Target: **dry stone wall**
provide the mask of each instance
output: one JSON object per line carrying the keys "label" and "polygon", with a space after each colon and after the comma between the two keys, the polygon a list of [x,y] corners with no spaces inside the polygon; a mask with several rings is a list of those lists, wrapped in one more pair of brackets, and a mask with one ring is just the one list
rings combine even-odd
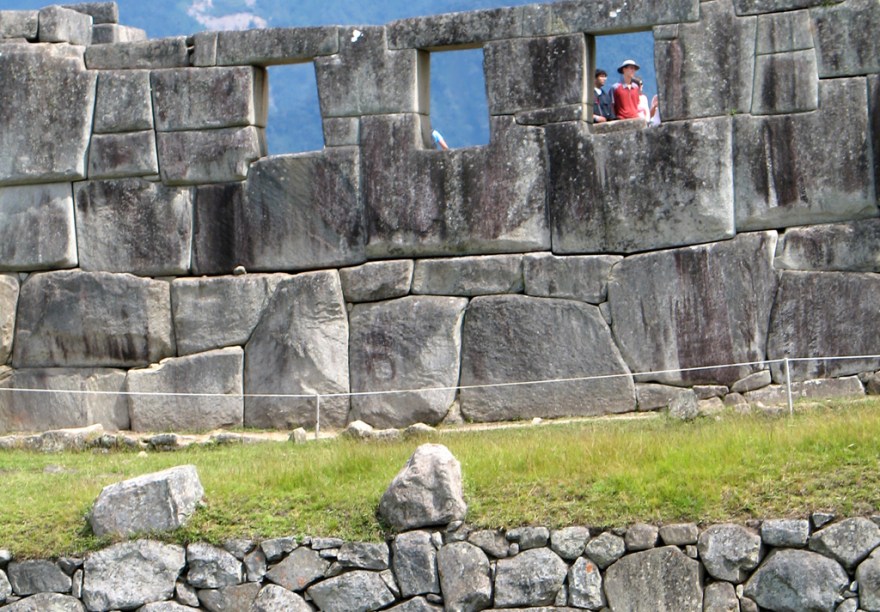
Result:
{"label": "dry stone wall", "polygon": [[[141,31],[121,26],[114,3],[91,3],[31,11],[0,10],[0,374],[0,414],[0,432],[102,424],[106,429],[207,429],[226,426],[297,428],[321,425],[339,428],[357,419],[378,427],[440,422],[454,414],[476,421],[650,410],[676,403],[704,407],[781,399],[785,370],[776,359],[880,354],[880,226],[877,185],[880,180],[880,5],[874,0],[685,0],[619,3],[570,1],[405,19],[382,26],[281,28],[148,40]],[[653,30],[663,124],[649,129],[632,120],[592,125],[590,97],[596,35],[633,30]],[[476,47],[483,48],[490,128],[489,145],[444,151],[431,149],[428,87],[431,51]],[[325,142],[323,151],[267,157],[268,65],[306,62],[316,71]],[[861,394],[880,362],[868,359],[793,361],[790,370],[800,396],[820,395],[823,388]],[[128,396],[29,394],[31,389],[131,392]],[[148,393],[197,393],[171,407]],[[501,383],[566,380],[506,388]]]}

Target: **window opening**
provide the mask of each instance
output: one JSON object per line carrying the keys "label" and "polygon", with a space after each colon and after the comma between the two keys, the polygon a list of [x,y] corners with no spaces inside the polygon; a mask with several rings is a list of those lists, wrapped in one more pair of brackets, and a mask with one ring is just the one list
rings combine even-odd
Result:
{"label": "window opening", "polygon": [[[635,75],[642,79],[642,92],[646,98],[649,107],[658,90],[654,62],[654,40],[652,30],[631,33],[599,36],[594,37],[594,53],[595,61],[592,69],[589,74],[591,80],[590,95],[589,99],[592,104],[595,95],[594,86],[595,71],[602,68],[607,74],[607,80],[604,87],[605,92],[610,92],[613,86],[624,78],[617,70],[626,60],[633,60],[639,67]],[[662,112],[662,101],[658,101],[659,107]]]}
{"label": "window opening", "polygon": [[324,146],[323,130],[314,65],[311,61],[305,63],[270,66],[267,70],[269,84],[268,119],[266,133],[268,150],[270,155],[321,150]]}
{"label": "window opening", "polygon": [[486,145],[489,141],[489,115],[483,64],[483,50],[479,48],[475,49],[430,52],[430,121],[432,130],[440,133],[450,148]]}

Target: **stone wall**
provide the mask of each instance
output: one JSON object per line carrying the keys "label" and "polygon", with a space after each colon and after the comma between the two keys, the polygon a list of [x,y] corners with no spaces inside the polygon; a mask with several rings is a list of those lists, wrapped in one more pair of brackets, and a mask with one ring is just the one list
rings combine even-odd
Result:
{"label": "stone wall", "polygon": [[[406,19],[378,27],[324,27],[215,32],[155,40],[119,24],[112,2],[0,13],[0,362],[0,415],[0,432],[103,424],[105,428],[147,430],[314,426],[318,394],[322,426],[341,427],[357,418],[377,427],[440,422],[453,412],[475,421],[652,410],[685,393],[712,405],[778,399],[785,372],[776,359],[880,354],[880,226],[877,185],[880,173],[880,6],[875,0],[710,0],[625,3],[573,1]],[[595,35],[653,29],[663,125],[647,129],[632,120],[596,126],[590,122]],[[433,50],[482,47],[491,126],[489,145],[446,151],[431,150],[428,100],[429,56]],[[326,148],[319,152],[266,156],[268,65],[311,62],[316,72]],[[817,379],[842,378],[832,387],[862,394],[880,360],[792,361],[791,375],[806,396]],[[558,379],[567,381],[505,388],[494,384]],[[154,393],[202,394],[172,400]]]}

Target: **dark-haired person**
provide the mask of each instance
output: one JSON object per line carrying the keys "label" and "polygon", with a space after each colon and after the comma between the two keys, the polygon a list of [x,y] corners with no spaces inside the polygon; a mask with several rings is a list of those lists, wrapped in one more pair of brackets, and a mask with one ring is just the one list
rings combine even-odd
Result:
{"label": "dark-haired person", "polygon": [[618,119],[632,119],[640,117],[639,106],[639,98],[641,94],[641,90],[633,79],[639,67],[634,60],[628,59],[619,66],[618,71],[622,76],[622,81],[614,85],[612,90],[613,102],[613,111]]}
{"label": "dark-haired person", "polygon": [[604,90],[604,86],[607,79],[607,73],[602,69],[595,70],[594,83],[593,112],[593,123],[600,123],[617,119],[614,114],[611,93]]}

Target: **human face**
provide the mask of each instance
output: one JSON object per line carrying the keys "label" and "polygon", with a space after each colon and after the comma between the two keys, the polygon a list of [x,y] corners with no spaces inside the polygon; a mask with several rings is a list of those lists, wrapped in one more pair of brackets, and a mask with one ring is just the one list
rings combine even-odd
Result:
{"label": "human face", "polygon": [[623,68],[623,75],[625,83],[631,83],[632,79],[636,72],[636,67],[629,65]]}
{"label": "human face", "polygon": [[594,81],[595,87],[599,88],[603,88],[605,84],[607,79],[607,75],[605,74],[601,74],[597,76],[596,76]]}

